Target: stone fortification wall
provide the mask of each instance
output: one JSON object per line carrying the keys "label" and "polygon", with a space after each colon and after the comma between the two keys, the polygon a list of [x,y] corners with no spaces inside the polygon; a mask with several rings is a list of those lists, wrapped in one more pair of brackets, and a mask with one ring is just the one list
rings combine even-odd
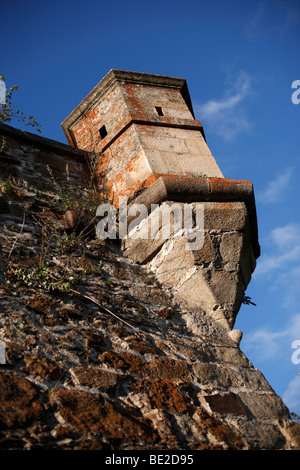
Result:
{"label": "stone fortification wall", "polygon": [[[228,325],[209,313],[209,308],[186,305],[174,293],[174,287],[163,282],[159,261],[163,254],[171,269],[171,259],[166,259],[167,251],[154,251],[144,264],[124,255],[119,241],[100,241],[92,230],[84,236],[77,225],[70,226],[61,206],[53,205],[45,193],[53,194],[54,188],[48,175],[47,163],[58,169],[57,176],[64,177],[65,161],[70,162],[70,174],[77,188],[85,166],[82,152],[16,131],[6,126],[1,129],[7,142],[0,156],[1,176],[0,231],[0,338],[5,345],[6,361],[0,367],[0,449],[157,449],[162,450],[299,449],[299,424],[292,422],[287,408],[262,375],[242,352],[239,341]],[[241,224],[225,228],[218,201],[210,204],[215,223],[220,222],[222,226],[207,227],[206,241],[201,252],[180,257],[183,264],[190,263],[203,280],[209,269],[213,275],[249,278],[248,258],[243,250],[245,236],[255,246],[253,234],[245,229],[249,215],[245,201],[234,201],[224,209],[232,212],[231,222],[239,220]],[[13,180],[7,184],[10,173],[24,182]],[[242,264],[242,274],[236,270],[236,264]],[[146,263],[156,264],[152,272]],[[143,249],[131,253],[141,256]],[[199,290],[197,297],[204,300]]]}
{"label": "stone fortification wall", "polygon": [[23,132],[10,126],[0,123],[1,145],[4,138],[4,146],[0,156],[0,172],[2,180],[10,176],[20,181],[25,180],[29,186],[31,185],[41,191],[56,191],[51,174],[48,169],[49,166],[55,178],[59,178],[61,182],[66,183],[67,175],[68,171],[70,183],[74,188],[83,188],[89,179],[90,173],[89,162],[86,152],[52,140],[27,132]]}

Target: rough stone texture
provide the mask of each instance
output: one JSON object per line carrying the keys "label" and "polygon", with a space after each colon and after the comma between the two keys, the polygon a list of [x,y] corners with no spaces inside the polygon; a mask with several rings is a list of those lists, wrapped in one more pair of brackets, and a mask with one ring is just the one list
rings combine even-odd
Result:
{"label": "rough stone texture", "polygon": [[4,372],[0,374],[0,425],[1,429],[24,427],[40,419],[43,408],[37,392],[30,382],[24,378],[14,373]]}
{"label": "rough stone texture", "polygon": [[[263,376],[244,355],[239,344],[240,335],[201,310],[182,308],[172,294],[171,289],[161,285],[153,272],[123,256],[119,242],[110,243],[97,240],[94,232],[87,238],[65,245],[64,233],[73,234],[66,219],[34,185],[48,187],[53,192],[46,168],[39,166],[40,172],[37,180],[27,172],[29,182],[27,187],[16,181],[8,190],[1,184],[4,202],[0,217],[0,283],[0,338],[6,345],[6,364],[0,365],[0,446],[2,450],[35,449],[117,450],[122,449],[195,450],[300,449],[299,424],[292,421],[288,410]],[[199,265],[224,264],[220,274],[231,273],[224,268],[232,261],[242,264],[244,205],[238,203],[239,211],[234,211],[236,223],[235,228],[206,233],[205,244],[198,255],[192,254],[191,262]],[[46,154],[47,140],[31,138],[27,134],[15,141],[6,139],[4,184],[10,171],[15,171],[14,157],[24,165],[31,161],[33,166],[42,142]],[[47,283],[38,286],[29,282],[30,278],[16,275],[21,267],[32,273],[42,264],[55,279],[66,279],[73,284],[64,290],[47,287]],[[217,205],[210,205],[216,213],[211,219],[219,220]],[[53,147],[49,146],[49,155],[54,165]],[[13,159],[11,167],[8,155]],[[41,245],[42,234],[46,237]]]}
{"label": "rough stone texture", "polygon": [[[249,227],[251,243],[255,258],[260,257],[260,248],[258,240],[257,219],[254,192],[252,183],[245,181],[234,180],[223,178],[204,178],[169,175],[156,175],[156,179],[151,185],[135,195],[133,201],[129,203],[129,210],[135,205],[143,204],[147,209],[147,215],[150,215],[153,210],[153,205],[160,205],[164,202],[187,203],[210,202],[210,211],[206,210],[205,225],[212,229],[223,230],[234,224],[244,226],[246,216],[249,220]],[[229,202],[234,203],[234,202],[245,203],[238,211],[232,211],[233,208],[237,209],[237,205],[230,206]],[[128,223],[130,227],[136,224],[135,220],[136,216],[128,216]],[[226,202],[227,204],[223,206],[223,213],[218,210],[221,206],[212,204],[217,202]]]}
{"label": "rough stone texture", "polygon": [[[66,182],[67,175],[66,166],[68,168],[70,183],[75,187],[77,186],[82,187],[84,182],[88,180],[90,172],[86,153],[67,145],[26,132],[22,132],[7,125],[0,123],[0,132],[5,140],[5,144],[1,153],[0,164],[0,172],[2,179],[8,178],[10,176],[20,180],[26,181],[29,186],[32,185],[38,190],[52,192],[56,191],[49,171],[47,167],[49,166],[54,176],[62,182]],[[4,212],[1,209],[2,199],[0,202],[0,212]],[[30,191],[27,197],[30,198]]]}
{"label": "rough stone texture", "polygon": [[[188,249],[188,240],[182,232],[184,217],[184,212],[187,204],[170,202],[164,202],[128,234],[124,242],[124,254],[135,262],[146,265],[148,269],[154,272],[161,284],[171,289],[175,299],[182,308],[196,311],[201,310],[214,317],[215,321],[220,321],[232,328],[243,299],[244,294],[256,264],[255,256],[252,248],[247,209],[244,203],[206,202],[192,204],[194,218],[197,222],[197,205],[203,208],[203,241],[199,238],[199,249],[196,243],[195,250]],[[177,207],[182,217],[178,225],[172,207]],[[153,220],[160,221],[151,238],[151,227],[155,226]],[[169,236],[164,231],[168,221],[170,226]],[[198,228],[196,224],[194,231]]]}

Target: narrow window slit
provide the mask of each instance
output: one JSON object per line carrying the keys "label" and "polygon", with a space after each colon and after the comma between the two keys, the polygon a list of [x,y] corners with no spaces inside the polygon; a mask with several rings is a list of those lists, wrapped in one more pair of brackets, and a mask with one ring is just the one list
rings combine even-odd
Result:
{"label": "narrow window slit", "polygon": [[161,107],[157,107],[157,105],[155,108],[157,112],[158,115],[160,116],[164,116],[164,115],[163,111]]}
{"label": "narrow window slit", "polygon": [[107,131],[105,125],[103,125],[99,130],[100,136],[102,140],[104,137],[106,137],[107,133]]}

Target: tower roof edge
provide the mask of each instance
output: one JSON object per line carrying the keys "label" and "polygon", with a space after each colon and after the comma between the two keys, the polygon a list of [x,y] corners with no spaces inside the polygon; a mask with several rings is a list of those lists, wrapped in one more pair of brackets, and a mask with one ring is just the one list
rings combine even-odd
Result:
{"label": "tower roof edge", "polygon": [[164,75],[152,74],[141,72],[128,71],[116,69],[111,69],[104,77],[88,94],[61,124],[62,127],[67,137],[69,133],[68,128],[85,112],[86,112],[91,105],[102,96],[113,86],[118,82],[123,83],[130,83],[138,85],[176,88],[180,90],[185,101],[194,118],[194,113],[188,88],[186,79]]}

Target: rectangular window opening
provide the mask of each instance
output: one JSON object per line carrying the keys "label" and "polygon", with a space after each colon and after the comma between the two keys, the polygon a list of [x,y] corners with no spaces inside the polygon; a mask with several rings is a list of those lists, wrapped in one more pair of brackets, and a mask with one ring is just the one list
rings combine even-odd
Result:
{"label": "rectangular window opening", "polygon": [[158,115],[160,116],[164,116],[164,115],[163,111],[161,107],[156,106],[155,108],[157,112]]}
{"label": "rectangular window opening", "polygon": [[107,136],[107,131],[105,125],[103,125],[99,130],[100,135],[101,139],[102,139]]}

